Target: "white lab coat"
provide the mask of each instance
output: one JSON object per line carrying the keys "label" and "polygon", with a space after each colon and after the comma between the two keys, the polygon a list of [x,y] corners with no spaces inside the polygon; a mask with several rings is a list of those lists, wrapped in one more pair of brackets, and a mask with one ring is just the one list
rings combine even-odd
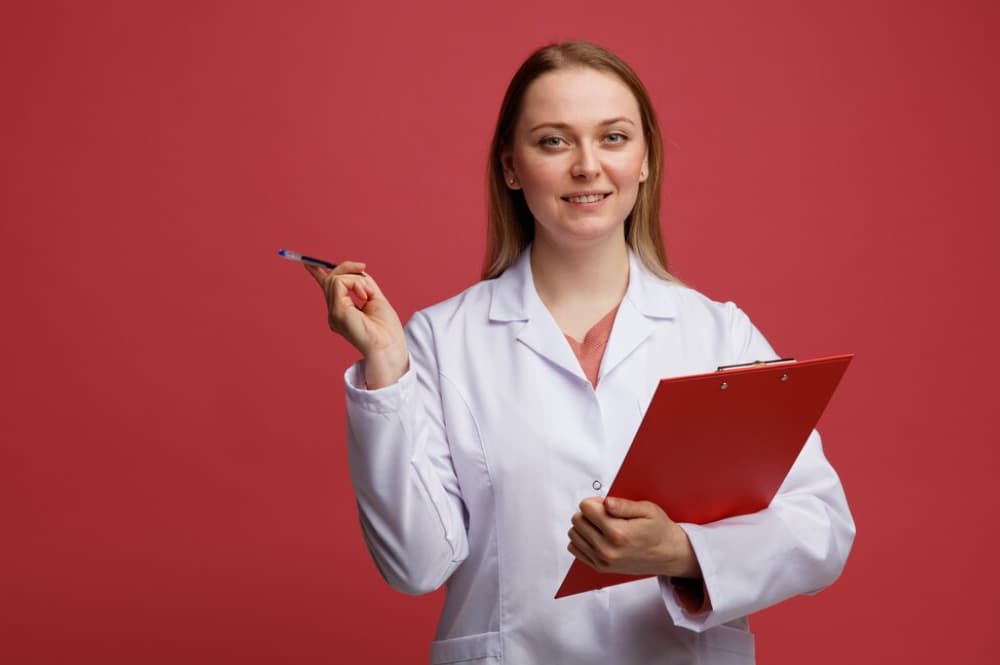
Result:
{"label": "white lab coat", "polygon": [[395,385],[367,392],[360,362],[346,373],[350,469],[358,501],[363,534],[377,566],[390,585],[407,593],[425,593],[447,583],[447,597],[431,653],[431,663],[475,663],[603,665],[709,663],[752,663],[754,642],[745,615],[797,594],[815,592],[838,578],[853,541],[854,527],[838,477],[823,455],[819,436],[814,431],[769,509],[704,525],[683,524],[699,561],[713,609],[693,616],[681,608],[667,579],[650,578],[560,599],[553,597],[573,559],[567,549],[570,520],[582,499],[607,492],[660,378],[715,370],[720,365],[775,358],[773,350],[741,310],[654,276],[631,254],[629,286],[617,314],[594,390],[555,321],[536,294],[527,250],[500,278],[476,284],[460,295],[415,314],[407,327],[411,369]]}

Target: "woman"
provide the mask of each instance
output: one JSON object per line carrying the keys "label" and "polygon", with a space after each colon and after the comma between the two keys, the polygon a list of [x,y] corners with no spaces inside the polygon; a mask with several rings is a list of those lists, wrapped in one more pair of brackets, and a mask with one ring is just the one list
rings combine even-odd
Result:
{"label": "woman", "polygon": [[[837,476],[824,457],[818,435],[812,434],[773,503],[761,512],[704,525],[678,524],[652,503],[602,495],[627,450],[659,379],[776,356],[746,316],[731,303],[717,304],[670,278],[662,246],[658,214],[662,166],[661,137],[648,95],[631,69],[615,55],[589,43],[569,42],[538,49],[515,74],[502,105],[489,160],[489,243],[483,281],[450,300],[416,313],[405,329],[363,264],[346,262],[333,271],[307,267],[326,292],[330,325],[365,356],[346,372],[350,463],[365,540],[384,579],[406,593],[425,593],[447,584],[447,598],[431,653],[431,663],[753,663],[753,641],[745,615],[796,594],[817,591],[840,575],[855,531]],[[643,580],[555,600],[553,596],[574,557],[602,571],[655,574]]]}

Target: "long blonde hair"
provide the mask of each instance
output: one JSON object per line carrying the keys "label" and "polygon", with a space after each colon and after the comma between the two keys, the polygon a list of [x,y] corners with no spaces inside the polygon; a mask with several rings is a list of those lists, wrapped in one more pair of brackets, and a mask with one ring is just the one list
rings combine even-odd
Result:
{"label": "long blonde hair", "polygon": [[648,156],[649,176],[640,186],[636,202],[625,223],[626,242],[649,270],[662,278],[677,281],[670,275],[663,243],[659,215],[663,170],[663,148],[660,130],[650,98],[638,76],[622,59],[602,47],[584,41],[567,41],[539,48],[528,57],[512,78],[502,102],[489,154],[487,169],[487,208],[488,220],[486,252],[483,269],[483,279],[492,279],[503,273],[532,241],[534,236],[534,219],[520,190],[511,190],[506,186],[501,161],[502,154],[511,144],[525,93],[531,83],[547,72],[574,66],[583,66],[615,75],[631,90],[639,106]]}

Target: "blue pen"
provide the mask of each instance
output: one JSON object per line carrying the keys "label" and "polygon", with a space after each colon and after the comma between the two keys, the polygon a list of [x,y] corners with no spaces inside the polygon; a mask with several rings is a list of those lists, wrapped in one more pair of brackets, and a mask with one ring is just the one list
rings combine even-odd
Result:
{"label": "blue pen", "polygon": [[302,255],[294,251],[283,249],[279,249],[278,255],[288,260],[297,261],[306,264],[326,268],[332,270],[336,268],[336,264],[335,264],[322,260]]}

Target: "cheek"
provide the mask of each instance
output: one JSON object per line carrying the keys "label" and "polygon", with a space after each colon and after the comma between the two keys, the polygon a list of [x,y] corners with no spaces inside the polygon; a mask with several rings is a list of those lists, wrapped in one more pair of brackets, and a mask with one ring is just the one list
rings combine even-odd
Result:
{"label": "cheek", "polygon": [[623,186],[638,185],[641,173],[644,165],[642,156],[635,157],[631,156],[608,166],[608,170],[612,172],[614,178]]}
{"label": "cheek", "polygon": [[518,172],[522,194],[529,209],[536,222],[540,221],[543,225],[557,213],[558,203],[556,199],[565,187],[559,173],[552,169],[550,164],[541,165],[534,164]]}
{"label": "cheek", "polygon": [[554,160],[523,160],[520,164],[515,166],[522,187],[527,198],[547,197],[559,189],[563,179],[562,175],[565,169]]}

